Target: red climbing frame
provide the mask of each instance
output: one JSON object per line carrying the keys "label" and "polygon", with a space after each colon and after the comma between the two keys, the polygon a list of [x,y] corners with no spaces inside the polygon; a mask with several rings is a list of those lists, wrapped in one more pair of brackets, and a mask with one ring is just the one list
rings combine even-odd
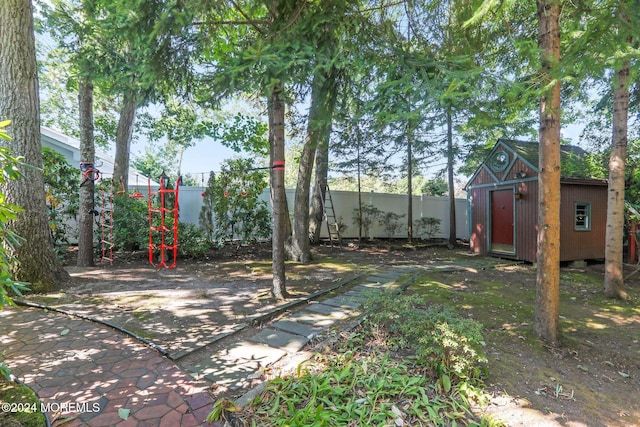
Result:
{"label": "red climbing frame", "polygon": [[113,249],[114,245],[113,230],[113,214],[114,210],[113,195],[113,186],[108,190],[106,189],[104,184],[101,189],[101,199],[102,199],[100,216],[101,234],[101,263],[108,261],[110,265],[113,265]]}
{"label": "red climbing frame", "polygon": [[[149,178],[148,189],[149,238],[149,262],[157,268],[172,268],[176,267],[177,261],[179,209],[178,199],[180,183],[180,179],[178,179],[175,189],[164,188],[163,180],[160,180],[160,187],[157,193],[152,193]],[[153,207],[153,194],[160,194],[160,207]],[[173,201],[173,207],[166,207],[167,197],[168,194],[175,194]],[[155,249],[159,249],[159,256],[158,263],[154,263],[154,259],[153,255]],[[160,214],[159,222],[160,226],[154,226],[154,214]],[[172,263],[168,265],[169,258],[165,252],[172,251],[173,255]],[[154,243],[154,234],[159,234],[160,244]],[[170,229],[164,225],[172,219],[173,224]],[[171,244],[167,243],[168,240],[173,242]]]}

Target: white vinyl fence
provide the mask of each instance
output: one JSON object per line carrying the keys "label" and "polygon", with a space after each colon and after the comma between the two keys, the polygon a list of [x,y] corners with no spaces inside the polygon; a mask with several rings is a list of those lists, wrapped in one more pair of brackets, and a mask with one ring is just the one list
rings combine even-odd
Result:
{"label": "white vinyl fence", "polygon": [[[413,198],[413,217],[414,221],[424,217],[431,217],[440,219],[439,232],[432,237],[441,238],[449,238],[449,199],[444,197],[435,197],[416,194]],[[394,237],[403,238],[407,237],[406,226],[407,221],[408,199],[406,195],[367,192],[362,194],[362,205],[372,205],[384,212],[392,212],[404,216],[400,221],[403,225]],[[345,238],[358,238],[358,224],[353,220],[354,212],[358,206],[358,193],[347,191],[331,191],[332,198],[336,216],[339,222],[343,223],[348,227],[340,235]],[[203,197],[201,187],[179,187],[180,222],[198,224]],[[459,239],[467,240],[469,236],[468,216],[467,214],[468,204],[466,199],[456,199],[456,234]],[[371,230],[371,237],[378,238],[387,238],[384,227],[376,223]],[[295,190],[287,188],[286,193],[289,208],[289,212],[293,212]],[[265,200],[270,209],[269,190],[267,189],[261,194],[260,199]],[[328,237],[326,224],[323,224],[321,237]],[[417,236],[417,231],[414,226],[414,235]]]}

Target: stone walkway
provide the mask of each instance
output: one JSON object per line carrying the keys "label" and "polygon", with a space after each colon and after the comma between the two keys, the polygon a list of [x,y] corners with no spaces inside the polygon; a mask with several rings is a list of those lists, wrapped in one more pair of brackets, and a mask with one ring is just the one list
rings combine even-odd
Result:
{"label": "stone walkway", "polygon": [[235,390],[252,385],[253,380],[260,378],[267,367],[288,357],[294,359],[312,338],[359,315],[358,307],[367,293],[374,290],[402,288],[410,283],[409,275],[417,268],[396,267],[366,276],[348,291],[317,301],[310,301],[303,309],[283,315],[248,339],[225,338],[225,349],[202,357],[197,365],[189,365],[187,355],[174,362],[158,352],[111,328],[59,313],[30,308],[6,308],[0,311],[0,340],[4,357],[13,374],[37,392],[51,420],[65,421],[64,426],[201,426],[212,407],[212,399],[207,389],[207,384],[221,385]]}
{"label": "stone walkway", "polygon": [[34,309],[5,307],[0,313],[0,341],[6,362],[13,374],[37,393],[51,420],[69,419],[64,426],[201,426],[211,409],[211,399],[206,389],[196,387],[191,377],[157,352],[110,328],[57,313]]}
{"label": "stone walkway", "polygon": [[[293,358],[292,363],[301,363],[300,357],[311,357],[311,354],[299,355],[303,348],[315,337],[332,328],[338,327],[360,315],[358,308],[369,293],[385,289],[394,290],[407,286],[410,282],[410,273],[415,271],[416,267],[397,267],[365,276],[358,284],[347,291],[318,301],[310,301],[304,308],[285,315],[268,324],[258,333],[246,339],[228,339],[224,349],[210,355],[198,364],[189,368],[195,378],[203,378],[218,386],[223,386],[233,390],[250,387],[254,379],[261,379],[266,368],[286,357]],[[177,361],[182,364],[182,360]]]}

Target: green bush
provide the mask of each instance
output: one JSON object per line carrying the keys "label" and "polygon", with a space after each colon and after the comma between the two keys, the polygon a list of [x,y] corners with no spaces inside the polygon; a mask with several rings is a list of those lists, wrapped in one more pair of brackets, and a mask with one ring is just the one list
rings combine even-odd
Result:
{"label": "green bush", "polygon": [[181,223],[178,229],[178,255],[182,257],[195,258],[201,258],[207,255],[213,248],[212,242],[202,230],[202,229],[193,224]]}
{"label": "green bush", "polygon": [[391,212],[382,212],[378,221],[379,224],[384,228],[387,238],[390,239],[399,231],[401,230],[403,225],[399,221],[407,215],[402,215]]}
{"label": "green bush", "polygon": [[394,348],[414,347],[421,363],[433,370],[436,377],[446,375],[454,381],[461,380],[479,380],[482,372],[481,365],[486,359],[482,351],[482,326],[473,320],[462,318],[450,306],[436,305],[428,306],[423,298],[416,296],[398,296],[382,293],[371,297],[367,302],[367,312],[372,314],[366,319],[370,330],[376,331]]}
{"label": "green bush", "polygon": [[[210,177],[209,186],[205,191],[205,199],[207,209],[213,208],[213,214],[215,221],[215,230],[212,237],[221,245],[237,238],[241,242],[252,242],[270,237],[271,231],[270,215],[265,201],[258,199],[267,185],[264,171],[255,170],[252,159],[236,159],[227,161],[223,168],[227,169],[215,177]],[[203,228],[209,232],[211,230],[205,217],[207,213],[203,212],[200,221]]]}
{"label": "green bush", "polygon": [[46,203],[51,236],[54,244],[69,244],[69,238],[77,236],[77,229],[69,224],[74,224],[79,207],[79,190],[80,181],[78,169],[69,165],[64,156],[48,147],[43,147],[43,169],[45,184]]}
{"label": "green bush", "polygon": [[[113,236],[114,250],[125,252],[129,252],[146,249],[148,248],[149,236],[149,226],[148,205],[146,199],[135,199],[126,194],[113,194],[114,209],[113,216]],[[95,228],[97,242],[101,241],[102,228],[100,224],[100,217],[96,217],[98,222]],[[106,179],[96,190],[96,200],[101,199],[100,191],[102,190],[101,185],[111,185]]]}
{"label": "green bush", "polygon": [[441,220],[439,218],[431,217],[424,217],[414,221],[414,225],[418,234],[421,239],[428,240],[432,238],[435,234],[439,233]]}
{"label": "green bush", "polygon": [[[8,227],[9,222],[16,219],[18,214],[22,209],[15,205],[7,203],[4,194],[0,192],[0,309],[5,305],[12,304],[11,296],[16,295],[21,296],[21,292],[28,290],[28,284],[23,282],[17,282],[13,280],[12,270],[16,263],[18,262],[14,255],[15,248],[24,241],[21,237],[12,232]],[[18,169],[21,159],[13,157],[9,149],[5,147],[0,147],[0,184],[5,185],[11,180],[17,179],[21,176]],[[0,139],[9,139],[9,136],[4,132],[4,128],[11,122],[8,121],[0,122]]]}
{"label": "green bush", "polygon": [[372,205],[365,205],[358,209],[354,209],[352,217],[354,221],[359,227],[361,226],[365,237],[371,238],[370,233],[371,228],[375,222],[383,213],[381,210]]}

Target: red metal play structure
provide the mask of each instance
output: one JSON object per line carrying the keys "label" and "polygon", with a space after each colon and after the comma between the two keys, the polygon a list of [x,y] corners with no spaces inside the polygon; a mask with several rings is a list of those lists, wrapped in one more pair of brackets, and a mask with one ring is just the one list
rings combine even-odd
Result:
{"label": "red metal play structure", "polygon": [[[158,191],[153,194],[151,190],[150,178],[148,184],[148,204],[149,226],[149,262],[157,268],[175,268],[177,263],[179,208],[178,200],[180,183],[179,178],[174,189],[168,188],[168,178],[163,172],[160,178],[160,187]],[[152,196],[159,193],[159,207],[154,205]],[[159,250],[158,262],[154,263],[154,250]],[[173,255],[169,256],[167,251],[171,251]],[[167,197],[171,195],[176,195],[173,197]],[[167,204],[173,205],[168,207]]]}

